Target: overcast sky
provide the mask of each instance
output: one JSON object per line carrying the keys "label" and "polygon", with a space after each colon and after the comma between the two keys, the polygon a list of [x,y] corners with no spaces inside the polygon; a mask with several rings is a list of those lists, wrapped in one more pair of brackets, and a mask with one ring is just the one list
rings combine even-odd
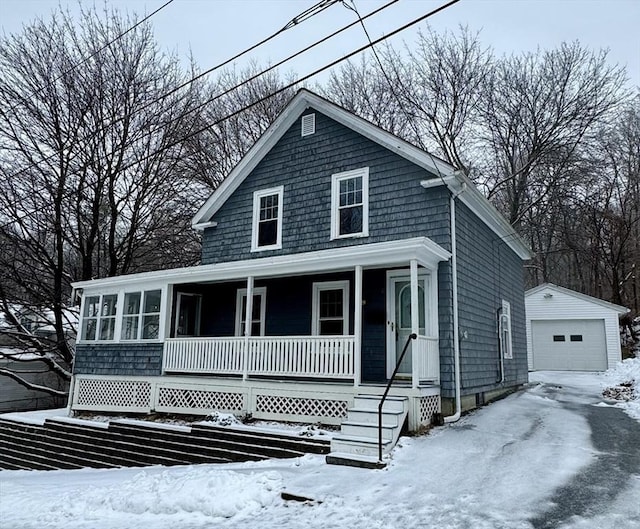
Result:
{"label": "overcast sky", "polygon": [[[499,54],[508,54],[554,47],[565,41],[577,40],[593,49],[609,48],[611,62],[626,65],[631,85],[640,87],[640,0],[463,0],[428,20],[436,30],[456,29],[461,23],[480,33],[480,40]],[[168,51],[176,53],[186,60],[191,50],[201,70],[207,69],[275,32],[300,13],[316,4],[319,0],[175,0],[151,18],[159,44]],[[240,66],[252,59],[262,65],[280,60],[354,20],[355,14],[338,2],[323,12],[285,32],[241,61]],[[17,32],[37,16],[48,17],[58,4],[77,13],[79,0],[0,0],[0,29],[6,34]],[[302,76],[364,45],[367,41],[361,27],[357,27],[280,69],[293,71]],[[377,16],[366,21],[372,40],[389,32],[443,4],[447,0],[401,0]],[[107,5],[143,16],[163,5],[168,0],[107,0]],[[385,4],[389,0],[354,0],[362,16]],[[403,41],[410,45],[414,42],[417,27],[425,27],[422,23],[389,40],[399,47]],[[82,5],[92,5],[95,1],[81,0]]]}

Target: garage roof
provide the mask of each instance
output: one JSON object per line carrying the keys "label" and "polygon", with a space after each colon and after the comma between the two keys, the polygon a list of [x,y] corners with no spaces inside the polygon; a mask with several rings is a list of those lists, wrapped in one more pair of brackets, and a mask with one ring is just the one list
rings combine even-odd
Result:
{"label": "garage roof", "polygon": [[622,314],[630,312],[628,308],[602,300],[573,290],[550,283],[544,283],[525,292],[525,298],[546,289],[554,290],[559,293],[563,293],[603,307]]}

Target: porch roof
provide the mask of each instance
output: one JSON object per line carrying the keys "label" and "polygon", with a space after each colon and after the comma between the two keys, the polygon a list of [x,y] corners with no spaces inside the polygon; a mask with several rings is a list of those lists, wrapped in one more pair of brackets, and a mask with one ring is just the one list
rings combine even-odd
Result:
{"label": "porch roof", "polygon": [[332,272],[352,269],[356,266],[375,267],[403,265],[414,259],[422,266],[432,269],[436,268],[438,262],[447,260],[452,256],[449,252],[426,236],[378,243],[354,245],[302,253],[282,255],[221,263],[132,274],[72,283],[74,289],[97,290],[135,285],[148,286],[202,282],[209,282],[241,279],[251,276],[255,278],[308,274],[316,272]]}

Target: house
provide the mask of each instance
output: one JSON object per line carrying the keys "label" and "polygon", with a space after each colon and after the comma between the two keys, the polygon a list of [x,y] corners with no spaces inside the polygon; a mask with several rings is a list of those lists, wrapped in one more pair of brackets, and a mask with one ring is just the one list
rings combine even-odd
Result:
{"label": "house", "polygon": [[629,309],[565,288],[549,283],[545,283],[527,291],[525,295],[527,322],[527,336],[528,362],[530,370],[559,370],[604,371],[621,361],[621,351],[619,321],[620,316],[627,313]]}
{"label": "house", "polygon": [[82,294],[81,320],[70,409],[122,412],[208,413],[215,409],[262,418],[344,425],[349,409],[375,407],[406,345],[408,351],[395,377],[391,394],[407,416],[410,430],[430,422],[436,411],[452,416],[527,382],[523,263],[530,255],[526,245],[469,180],[450,165],[303,88],[199,210],[193,220],[194,228],[203,230],[201,265],[74,283],[74,288]]}

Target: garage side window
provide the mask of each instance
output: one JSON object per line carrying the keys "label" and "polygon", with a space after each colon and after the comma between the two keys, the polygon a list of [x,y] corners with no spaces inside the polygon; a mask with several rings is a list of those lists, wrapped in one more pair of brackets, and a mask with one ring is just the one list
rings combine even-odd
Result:
{"label": "garage side window", "polygon": [[553,341],[556,342],[562,342],[566,341],[565,336],[563,335],[553,335]]}
{"label": "garage side window", "polygon": [[499,337],[500,351],[505,359],[513,359],[512,346],[511,321],[510,307],[510,303],[502,299],[502,305],[499,311]]}

